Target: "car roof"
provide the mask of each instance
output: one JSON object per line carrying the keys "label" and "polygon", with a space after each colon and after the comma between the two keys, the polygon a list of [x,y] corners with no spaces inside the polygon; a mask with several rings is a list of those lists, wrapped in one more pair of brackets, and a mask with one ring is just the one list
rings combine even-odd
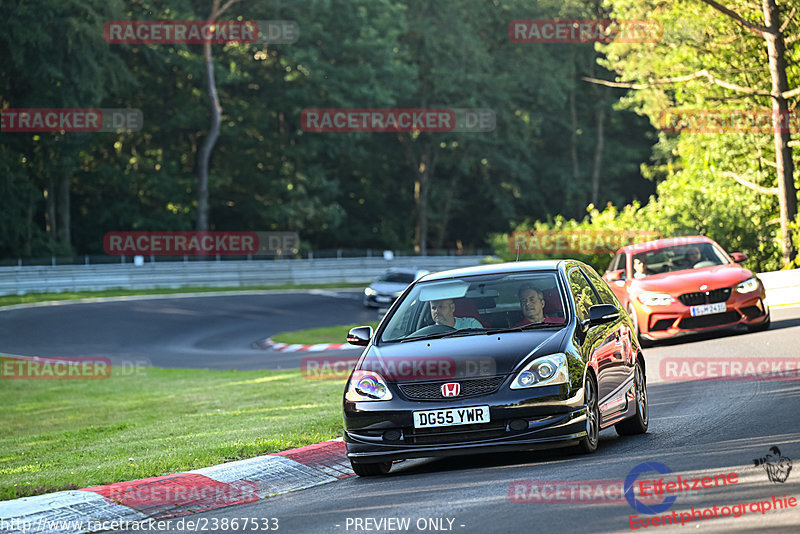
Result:
{"label": "car roof", "polygon": [[617,253],[635,253],[679,245],[691,244],[708,243],[716,244],[713,240],[704,236],[687,236],[681,237],[664,238],[656,240],[628,245],[618,250]]}
{"label": "car roof", "polygon": [[540,260],[536,261],[506,262],[505,263],[480,265],[460,268],[437,272],[426,275],[419,280],[426,281],[440,280],[455,277],[469,276],[489,274],[511,273],[515,272],[524,271],[532,272],[535,271],[556,270],[566,260]]}

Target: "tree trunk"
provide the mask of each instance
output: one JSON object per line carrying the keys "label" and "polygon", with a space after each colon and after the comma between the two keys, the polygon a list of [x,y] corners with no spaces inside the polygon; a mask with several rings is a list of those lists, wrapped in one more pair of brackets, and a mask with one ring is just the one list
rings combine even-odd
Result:
{"label": "tree trunk", "polygon": [[58,189],[58,213],[59,217],[58,232],[58,239],[60,243],[69,247],[71,246],[70,229],[70,211],[71,207],[70,202],[70,188],[71,182],[69,169],[72,165],[68,165],[61,170],[60,183]]}
{"label": "tree trunk", "polygon": [[[570,128],[571,132],[570,141],[570,153],[572,168],[573,184],[580,184],[579,167],[579,163],[577,151],[578,140],[577,139],[579,126],[578,125],[577,114],[575,104],[575,95],[574,90],[570,90],[568,97],[568,102],[570,114]],[[582,213],[585,208],[584,204],[577,207],[577,214]],[[580,194],[579,205],[586,201],[584,194]],[[575,187],[570,187],[567,191],[575,191]],[[573,66],[575,61],[573,53]],[[574,193],[569,195],[574,198]],[[578,188],[580,191],[582,188]]]}
{"label": "tree trunk", "polygon": [[788,144],[791,139],[788,116],[789,111],[786,99],[781,95],[789,89],[786,71],[785,42],[780,30],[779,10],[774,0],[763,0],[763,8],[765,24],[769,31],[765,35],[769,60],[769,68],[772,81],[771,95],[772,93],[773,124],[777,174],[780,206],[781,241],[784,264],[790,264],[796,253],[792,241],[789,225],[797,216],[797,195],[793,180],[794,166],[791,150]]}
{"label": "tree trunk", "polygon": [[[204,62],[205,66],[207,87],[211,112],[211,122],[208,136],[204,142],[198,156],[198,213],[196,225],[197,231],[207,231],[209,227],[209,198],[208,188],[210,159],[217,139],[219,135],[222,110],[219,99],[215,81],[211,42],[203,42]],[[213,0],[209,21],[215,21],[232,5],[238,2],[238,0],[228,0],[225,5],[220,8],[220,0]]]}
{"label": "tree trunk", "polygon": [[599,203],[599,194],[600,178],[602,171],[602,159],[604,147],[604,128],[605,114],[604,99],[599,99],[596,104],[595,114],[596,130],[597,131],[593,167],[591,181],[592,191],[591,202],[597,207]]}
{"label": "tree trunk", "polygon": [[207,231],[209,227],[208,189],[210,157],[219,134],[222,109],[219,100],[215,82],[213,60],[210,42],[205,42],[204,47],[204,55],[208,93],[211,111],[211,122],[208,136],[204,142],[199,154],[199,161],[198,170],[199,174],[198,201],[198,213],[196,227],[197,231]]}
{"label": "tree trunk", "polygon": [[51,238],[54,242],[57,238],[56,200],[56,190],[54,178],[51,176],[47,178],[47,187],[43,190],[43,195],[45,198],[46,209],[45,218],[46,230],[50,235]]}
{"label": "tree trunk", "polygon": [[435,246],[440,249],[444,247],[444,243],[446,235],[447,226],[449,221],[450,212],[452,207],[452,202],[458,183],[458,173],[452,173],[448,189],[445,193],[446,196],[442,212],[442,219],[440,224],[438,237]]}

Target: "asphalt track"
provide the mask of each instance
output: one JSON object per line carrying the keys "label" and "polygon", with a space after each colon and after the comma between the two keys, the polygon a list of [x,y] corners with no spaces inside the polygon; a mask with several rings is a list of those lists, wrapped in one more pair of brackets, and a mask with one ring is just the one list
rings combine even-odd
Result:
{"label": "asphalt track", "polygon": [[360,290],[308,290],[291,292],[277,291],[253,294],[200,296],[175,296],[155,298],[131,298],[98,302],[78,302],[64,301],[42,306],[5,310],[0,307],[0,353],[30,356],[84,356],[107,357],[114,363],[146,361],[156,367],[181,368],[236,369],[240,370],[298,368],[304,353],[285,353],[253,348],[254,343],[277,333],[301,329],[376,321],[380,318],[376,310],[362,307]]}
{"label": "asphalt track", "polygon": [[[724,507],[785,497],[800,497],[800,381],[663,381],[658,373],[660,360],[671,357],[694,359],[705,357],[740,358],[795,356],[800,355],[800,308],[773,309],[773,328],[761,333],[724,333],[680,339],[645,351],[651,414],[650,431],[644,436],[618,437],[613,429],[602,431],[600,448],[594,455],[576,456],[563,451],[475,456],[407,461],[396,464],[387,477],[368,479],[356,477],[247,504],[186,516],[203,522],[206,531],[234,532],[220,521],[235,518],[278,518],[279,532],[297,533],[402,532],[630,532],[630,516],[651,517],[634,511],[627,502],[602,499],[572,503],[560,501],[547,503],[528,497],[528,502],[512,502],[517,481],[599,481],[620,482],[641,462],[660,462],[679,475],[693,478],[736,471],[738,484],[681,493],[670,510],[658,515],[716,506]],[[301,293],[148,300],[41,307],[0,312],[0,352],[34,355],[103,355],[117,357],[147,357],[156,365],[171,367],[248,368],[295,367],[301,355],[250,349],[251,342],[279,331],[372,319],[376,312],[363,309],[354,294]],[[694,521],[681,528],[707,532],[799,532],[800,505],[791,509],[748,512],[741,516]],[[767,455],[773,445],[795,463],[786,482],[770,482],[763,467],[755,466],[753,460]],[[379,525],[375,522],[392,518],[409,519],[408,528],[397,529],[397,523]],[[651,525],[647,532],[672,532],[681,527]],[[163,530],[171,532],[189,532],[185,527]],[[371,520],[356,528],[356,519]]]}

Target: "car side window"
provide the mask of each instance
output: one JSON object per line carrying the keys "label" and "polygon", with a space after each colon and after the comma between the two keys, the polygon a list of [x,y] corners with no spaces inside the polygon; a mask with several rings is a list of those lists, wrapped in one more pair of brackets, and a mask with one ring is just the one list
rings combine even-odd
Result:
{"label": "car side window", "polygon": [[569,272],[569,281],[577,316],[580,322],[588,319],[589,315],[589,308],[594,305],[602,303],[594,290],[585,277],[577,267]]}
{"label": "car side window", "polygon": [[584,273],[587,277],[600,297],[602,303],[614,305],[619,308],[622,307],[616,296],[604,280],[590,267],[585,269],[584,268]]}
{"label": "car side window", "polygon": [[615,256],[610,263],[607,271],[614,271],[624,269],[624,259],[625,255],[621,253]]}

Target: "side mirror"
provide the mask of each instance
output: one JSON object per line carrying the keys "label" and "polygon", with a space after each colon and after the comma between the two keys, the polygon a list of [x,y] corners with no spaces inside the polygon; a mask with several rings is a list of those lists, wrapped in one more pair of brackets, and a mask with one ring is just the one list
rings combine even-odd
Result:
{"label": "side mirror", "polygon": [[373,330],[371,326],[359,326],[351,329],[346,337],[346,341],[352,345],[363,346],[368,345],[373,333]]}
{"label": "side mirror", "polygon": [[589,317],[587,322],[589,327],[614,321],[620,317],[620,314],[618,310],[614,305],[608,304],[592,305],[589,310]]}
{"label": "side mirror", "polygon": [[735,263],[741,263],[747,260],[748,258],[747,254],[739,252],[733,252],[732,254],[731,252],[731,257]]}
{"label": "side mirror", "polygon": [[616,270],[605,273],[605,277],[608,282],[620,281],[625,279],[625,270]]}

